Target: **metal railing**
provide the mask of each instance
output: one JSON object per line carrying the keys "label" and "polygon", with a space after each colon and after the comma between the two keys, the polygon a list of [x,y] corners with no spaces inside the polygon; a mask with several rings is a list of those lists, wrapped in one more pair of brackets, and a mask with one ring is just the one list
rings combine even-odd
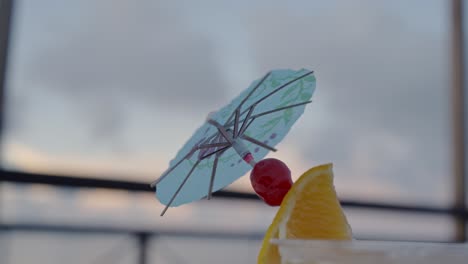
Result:
{"label": "metal railing", "polygon": [[[145,230],[118,228],[115,228],[103,226],[84,226],[56,225],[34,224],[0,224],[0,232],[17,232],[44,233],[61,233],[87,235],[85,234],[94,235],[98,234],[107,235],[128,235],[136,239],[135,240],[137,249],[137,258],[135,263],[141,264],[145,264],[149,263],[148,249],[150,239],[156,239],[159,237],[186,238],[209,239],[246,240],[258,240],[262,239],[263,235],[262,233],[244,233],[222,232],[218,231],[214,232],[200,231],[174,230]],[[0,256],[0,262],[4,264],[15,263],[5,258],[5,256]],[[102,263],[107,263],[107,261],[99,261]],[[109,252],[105,251],[103,255]]]}
{"label": "metal railing", "polygon": [[[145,192],[154,192],[154,189],[150,187],[148,183],[117,180],[98,179],[89,177],[75,177],[56,175],[35,174],[23,172],[6,171],[4,170],[0,172],[0,182],[22,183],[33,184],[45,184],[53,186],[64,187],[89,188],[103,188],[117,190]],[[352,208],[361,208],[381,210],[387,210],[405,212],[424,213],[450,215],[461,220],[467,220],[468,214],[466,208],[455,207],[447,208],[417,205],[416,206],[399,204],[371,202],[352,200],[341,200],[342,206]],[[213,194],[213,197],[218,197],[228,199],[260,201],[257,195],[249,193],[226,191],[218,191]]]}
{"label": "metal railing", "polygon": [[[14,232],[18,231],[27,232],[44,232],[49,233],[54,232],[88,234],[127,234],[135,238],[138,251],[136,263],[143,264],[148,263],[148,239],[162,236],[169,237],[202,238],[206,239],[213,238],[229,239],[258,240],[262,238],[263,233],[245,233],[194,231],[178,230],[131,229],[114,227],[98,226],[58,225],[39,224],[31,223],[27,224],[9,223],[0,223],[0,232]],[[148,183],[74,177],[54,175],[34,174],[22,172],[0,171],[0,172],[0,183],[5,182],[20,184],[45,184],[58,187],[91,188],[100,188],[138,192],[154,192]],[[461,208],[445,208],[426,206],[417,206],[367,202],[348,200],[341,200],[342,207],[401,212],[406,213],[418,213],[450,216],[457,220],[458,223],[466,223],[468,220],[468,210]],[[212,196],[227,199],[257,201],[261,201],[255,194],[226,191],[217,191]],[[457,235],[453,242],[462,242],[466,241],[466,235]],[[363,239],[373,239],[371,238],[360,238]]]}

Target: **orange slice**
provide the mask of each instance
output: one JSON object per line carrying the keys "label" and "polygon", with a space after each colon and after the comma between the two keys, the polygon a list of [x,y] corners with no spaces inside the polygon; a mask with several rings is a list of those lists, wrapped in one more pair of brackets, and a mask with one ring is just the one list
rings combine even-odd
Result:
{"label": "orange slice", "polygon": [[315,239],[338,240],[352,240],[352,234],[351,229],[341,207],[333,185],[333,179],[332,164],[325,164],[309,169],[297,180],[284,198],[276,215],[273,221],[266,232],[258,258],[258,264],[277,264],[281,263],[280,257],[277,246],[270,243],[270,239]]}

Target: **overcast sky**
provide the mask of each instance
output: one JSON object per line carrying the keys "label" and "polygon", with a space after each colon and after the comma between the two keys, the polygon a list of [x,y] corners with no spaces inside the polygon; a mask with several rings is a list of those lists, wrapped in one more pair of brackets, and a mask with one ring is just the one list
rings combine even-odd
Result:
{"label": "overcast sky", "polygon": [[[446,205],[451,201],[450,74],[449,9],[444,0],[352,1],[242,1],[221,3],[217,1],[155,1],[93,0],[65,2],[57,0],[29,1],[23,0],[16,3],[7,78],[7,112],[2,157],[3,164],[9,168],[25,171],[108,177],[149,182],[158,177],[182,145],[210,112],[221,107],[269,70],[279,68],[308,68],[315,71],[317,86],[312,103],[271,157],[279,158],[289,165],[295,178],[312,166],[326,162],[334,162],[335,183],[340,197],[347,198]],[[13,206],[5,207],[11,219],[51,219],[58,221],[107,219],[113,221],[140,224],[158,214],[161,208],[155,199],[135,209],[136,201],[105,195],[77,194],[69,191],[53,194],[51,190],[21,191],[5,194]],[[191,205],[170,211],[170,221],[189,217],[203,227],[214,227],[207,219],[230,219],[221,203],[214,202],[200,210]],[[239,230],[256,230],[265,228],[274,210],[242,207],[246,218],[238,223]],[[387,220],[387,227],[397,220],[386,215],[375,220],[356,213],[351,224],[361,231],[383,227],[371,223]],[[426,224],[447,231],[447,218]],[[247,176],[234,185],[244,190],[251,190]],[[399,231],[415,230],[421,218],[414,218],[413,225]],[[64,214],[70,206],[76,206],[76,211]],[[36,210],[18,210],[22,205]],[[159,225],[164,221],[158,218],[152,225]],[[66,204],[52,206],[58,199]],[[418,231],[422,233],[431,228],[426,226]]]}
{"label": "overcast sky", "polygon": [[21,1],[16,5],[7,87],[8,104],[4,163],[11,167],[30,171],[114,176],[147,181],[157,178],[177,151],[204,119],[207,113],[222,106],[271,68],[308,68],[316,72],[317,88],[312,103],[273,156],[283,159],[291,168],[295,177],[308,168],[323,162],[334,162],[337,188],[342,196],[424,202],[442,204],[450,202],[450,151],[448,10],[443,1],[355,1],[351,2],[329,1],[318,3],[311,1],[289,3],[262,1],[221,4],[211,0],[198,5],[189,1],[143,1],[137,2],[101,0],[76,2],[68,5],[55,1]]}

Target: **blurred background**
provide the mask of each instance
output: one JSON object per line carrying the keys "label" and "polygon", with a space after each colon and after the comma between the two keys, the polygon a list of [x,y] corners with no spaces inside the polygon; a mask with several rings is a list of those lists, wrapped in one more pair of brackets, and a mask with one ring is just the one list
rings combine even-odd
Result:
{"label": "blurred background", "polygon": [[224,105],[267,71],[279,68],[308,68],[315,71],[317,86],[312,103],[285,139],[278,146],[279,151],[268,156],[282,159],[290,167],[294,179],[307,169],[324,162],[333,162],[336,188],[356,237],[363,239],[459,242],[467,239],[465,160],[465,46],[464,14],[468,11],[462,0],[326,1],[167,1],[82,0],[78,1],[42,0],[0,0],[1,161],[0,186],[0,263],[224,263],[255,263],[262,236],[277,211],[256,199],[247,177],[243,177],[209,201],[202,201],[169,210],[163,218],[158,215],[163,208],[148,185],[166,169],[170,160],[210,112]]}

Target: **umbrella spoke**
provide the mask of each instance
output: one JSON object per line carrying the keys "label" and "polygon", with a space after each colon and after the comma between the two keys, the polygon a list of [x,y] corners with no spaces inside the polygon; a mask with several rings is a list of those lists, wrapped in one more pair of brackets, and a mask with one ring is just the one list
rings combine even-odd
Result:
{"label": "umbrella spoke", "polygon": [[[266,95],[261,98],[255,102],[246,109],[240,113],[241,116],[247,112],[248,111],[252,110],[253,106],[254,107],[270,96],[276,93],[290,84],[295,82],[313,73],[313,71],[311,71],[298,77],[288,82],[273,90],[273,91]],[[233,125],[232,117],[234,113],[233,113],[226,123],[229,127]],[[242,119],[245,120],[245,119],[246,118]]]}
{"label": "umbrella spoke", "polygon": [[197,149],[213,148],[218,147],[223,147],[228,146],[231,144],[227,142],[219,142],[221,143],[216,143],[204,144],[197,147]]}
{"label": "umbrella spoke", "polygon": [[[253,111],[253,108],[258,104],[270,96],[274,94],[284,88],[290,84],[295,82],[309,75],[314,73],[314,71],[310,71],[282,85],[263,97],[258,100],[251,105],[246,109],[241,112],[240,112],[240,116],[244,115],[247,111]],[[243,104],[250,96],[260,85],[269,75],[272,72],[268,72],[264,77],[257,85],[241,103],[238,107],[240,109]],[[225,127],[232,127],[234,124],[232,119],[235,115],[235,112],[233,112],[230,117],[225,123]],[[239,121],[244,123],[246,119],[247,121],[248,119],[249,118],[245,118]],[[261,113],[257,115],[263,115],[265,114]],[[275,110],[278,111],[280,110]]]}
{"label": "umbrella spoke", "polygon": [[252,114],[255,107],[255,105],[254,105],[252,106],[251,106],[248,112],[246,117],[244,119],[242,123],[242,125],[240,129],[240,133],[238,134],[242,135],[247,128],[249,124],[250,125],[251,121],[247,126],[247,123],[249,120]]}
{"label": "umbrella spoke", "polygon": [[[242,128],[246,122],[247,121],[248,121],[257,117],[258,117],[275,112],[291,108],[299,106],[306,104],[313,102],[309,100],[310,101],[307,101],[295,104],[282,107],[253,115],[250,114],[253,112],[255,105],[253,105],[251,106],[247,115],[245,118],[238,121],[243,123],[241,127],[240,131],[245,131],[246,129],[247,128]],[[232,122],[229,124],[228,125],[229,127],[233,125]]]}
{"label": "umbrella spoke", "polygon": [[214,152],[209,155],[216,154],[215,160],[213,165],[212,174],[210,179],[209,188],[207,199],[210,200],[212,197],[212,193],[216,172],[218,161],[220,156],[224,154],[224,152],[230,147],[226,147],[223,149],[221,149]]}
{"label": "umbrella spoke", "polygon": [[[272,113],[280,111],[299,106],[307,104],[313,102],[311,101],[307,101],[299,103],[291,105],[290,105],[275,109],[252,115],[251,114],[253,111],[254,106],[252,106],[252,107],[247,115],[245,119],[240,120],[241,123],[242,121],[242,125],[240,130],[239,135],[242,135],[247,129],[253,121],[255,118],[266,115]],[[249,121],[248,123],[246,122]]]}
{"label": "umbrella spoke", "polygon": [[240,111],[238,107],[235,111],[235,119],[234,123],[233,138],[236,138],[238,133],[238,132],[239,119]]}
{"label": "umbrella spoke", "polygon": [[249,93],[242,101],[238,107],[240,111],[240,108],[250,97],[263,83],[270,75],[271,73],[271,71],[270,71],[263,77],[262,78],[259,82]]}
{"label": "umbrella spoke", "polygon": [[271,110],[267,111],[257,114],[253,115],[252,118],[255,118],[272,113],[279,111],[280,111],[295,107],[307,104],[313,102],[311,101],[305,101],[307,102],[303,102],[291,105],[286,106]]}
{"label": "umbrella spoke", "polygon": [[197,160],[185,178],[176,191],[171,198],[169,202],[164,209],[161,214],[161,216],[163,216],[174,200],[182,188],[185,184],[192,173],[201,160]]}
{"label": "umbrella spoke", "polygon": [[252,123],[254,122],[255,118],[251,118],[249,122],[245,121],[246,124],[247,122],[247,124],[241,131],[241,135],[244,135],[245,132]]}
{"label": "umbrella spoke", "polygon": [[160,182],[170,173],[185,160],[195,153],[197,150],[205,148],[220,147],[224,147],[229,146],[232,144],[225,142],[221,143],[203,144],[202,145],[196,146],[185,156],[180,160],[173,166],[171,167],[165,172],[155,181],[151,183],[150,187],[154,187]]}
{"label": "umbrella spoke", "polygon": [[213,125],[218,129],[221,134],[228,142],[232,144],[232,140],[231,137],[223,126],[214,120],[210,119],[209,118],[208,123]]}
{"label": "umbrella spoke", "polygon": [[216,150],[201,157],[202,160],[208,158],[213,155],[222,151],[224,151],[231,147],[233,145],[228,145],[228,146],[221,148],[220,148]]}
{"label": "umbrella spoke", "polygon": [[[240,111],[243,105],[250,97],[264,82],[270,75],[271,73],[271,71],[266,74],[265,75],[249,93],[241,102],[237,107],[236,110]],[[231,123],[232,121],[233,116],[234,112],[226,122],[225,124]],[[245,111],[241,113],[241,115],[245,113]]]}
{"label": "umbrella spoke", "polygon": [[290,84],[295,82],[313,73],[313,71],[311,71],[298,77],[282,85],[274,90],[268,94],[264,96],[254,103],[253,105],[259,104],[261,102],[272,95],[284,88]]}
{"label": "umbrella spoke", "polygon": [[266,144],[246,135],[242,135],[241,137],[246,140],[249,141],[254,144],[258,145],[271,151],[277,152],[275,151],[278,151],[274,148]]}
{"label": "umbrella spoke", "polygon": [[210,180],[209,186],[207,199],[210,200],[212,197],[212,192],[214,183],[214,179],[216,174],[216,172],[218,161],[220,155],[216,155],[215,158],[213,166],[211,175]]}
{"label": "umbrella spoke", "polygon": [[154,187],[166,177],[171,172],[185,160],[195,152],[192,150],[184,157],[180,160],[173,166],[171,167],[165,172],[155,181],[150,184],[151,187]]}

